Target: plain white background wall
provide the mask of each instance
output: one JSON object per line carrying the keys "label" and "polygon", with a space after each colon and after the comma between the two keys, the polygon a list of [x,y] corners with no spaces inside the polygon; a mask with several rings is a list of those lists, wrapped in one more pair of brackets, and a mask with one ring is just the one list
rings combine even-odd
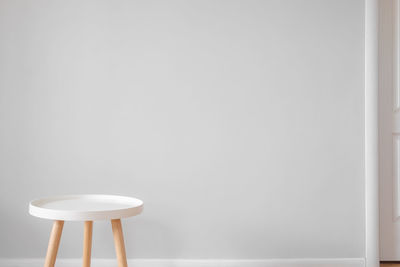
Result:
{"label": "plain white background wall", "polygon": [[[44,257],[51,222],[30,217],[27,212],[28,201],[39,196],[67,193],[109,193],[136,196],[146,201],[143,215],[124,221],[128,256],[143,258],[233,258],[364,257],[363,109],[364,101],[364,4],[362,0],[219,1],[56,1],[0,0],[0,257]],[[82,224],[70,223],[65,226],[59,253],[60,257],[80,257]],[[110,223],[102,222],[94,226],[93,257],[114,257]]]}

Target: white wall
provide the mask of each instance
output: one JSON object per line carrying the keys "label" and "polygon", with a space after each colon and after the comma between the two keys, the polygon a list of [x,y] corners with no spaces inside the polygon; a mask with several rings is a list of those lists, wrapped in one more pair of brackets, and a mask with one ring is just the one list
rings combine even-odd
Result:
{"label": "white wall", "polygon": [[[0,0],[0,257],[42,257],[45,252],[51,222],[29,217],[27,210],[28,201],[39,196],[67,193],[109,193],[137,196],[146,201],[143,215],[124,221],[128,256],[140,258],[243,258],[364,257],[364,185],[363,176],[364,112],[364,4],[362,0],[222,1],[121,1],[58,1]],[[66,224],[59,253],[60,257],[80,257],[82,224],[77,223]],[[95,223],[93,257],[113,257],[114,253],[110,226],[107,222]]]}

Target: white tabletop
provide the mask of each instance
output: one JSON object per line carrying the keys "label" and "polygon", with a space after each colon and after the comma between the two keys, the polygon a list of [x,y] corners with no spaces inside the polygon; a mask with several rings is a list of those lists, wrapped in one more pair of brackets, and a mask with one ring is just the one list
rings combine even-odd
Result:
{"label": "white tabletop", "polygon": [[143,206],[143,201],[130,197],[110,195],[67,195],[63,196],[49,197],[34,200],[29,203],[29,213],[34,216],[47,219],[71,221],[85,221],[104,220],[119,219],[134,216],[142,212]]}

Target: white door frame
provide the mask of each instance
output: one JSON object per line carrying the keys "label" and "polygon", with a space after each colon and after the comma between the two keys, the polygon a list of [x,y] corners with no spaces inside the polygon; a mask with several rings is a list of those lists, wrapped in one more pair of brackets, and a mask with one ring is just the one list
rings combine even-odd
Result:
{"label": "white door frame", "polygon": [[366,267],[379,267],[379,186],[378,163],[378,46],[378,24],[379,0],[365,0],[365,221],[365,227],[366,231],[365,236],[365,247]]}

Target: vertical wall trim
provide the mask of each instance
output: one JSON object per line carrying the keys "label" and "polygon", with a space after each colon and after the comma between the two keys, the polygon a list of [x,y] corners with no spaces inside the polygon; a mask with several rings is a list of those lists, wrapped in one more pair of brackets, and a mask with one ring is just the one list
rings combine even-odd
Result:
{"label": "vertical wall trim", "polygon": [[400,148],[400,101],[399,72],[399,6],[399,0],[394,0],[393,3],[393,70],[393,94],[394,98],[393,105],[392,128],[393,144],[393,186],[393,221],[397,220],[400,216],[400,204],[399,206],[400,194],[399,188],[400,182],[400,166],[399,164]]}
{"label": "vertical wall trim", "polygon": [[378,156],[378,10],[378,0],[366,0],[365,3],[365,196],[366,236],[366,267],[379,267],[379,201]]}

